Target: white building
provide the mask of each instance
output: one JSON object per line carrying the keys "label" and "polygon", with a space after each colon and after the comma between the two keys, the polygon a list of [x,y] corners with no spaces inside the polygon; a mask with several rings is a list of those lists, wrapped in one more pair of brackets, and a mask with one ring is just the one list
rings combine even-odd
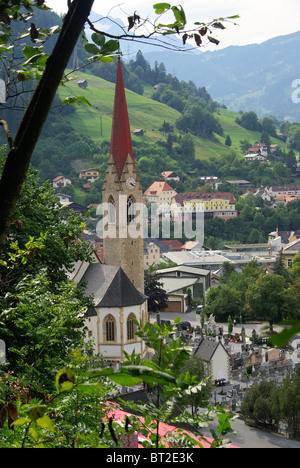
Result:
{"label": "white building", "polygon": [[59,176],[52,180],[52,185],[54,189],[60,189],[66,187],[67,185],[71,185],[71,180],[67,178],[64,176]]}
{"label": "white building", "polygon": [[205,339],[203,338],[200,342],[193,355],[193,357],[200,357],[206,365],[207,372],[212,381],[213,382],[217,380],[225,379],[225,381],[230,381],[230,357],[224,346],[220,343],[218,339]]}

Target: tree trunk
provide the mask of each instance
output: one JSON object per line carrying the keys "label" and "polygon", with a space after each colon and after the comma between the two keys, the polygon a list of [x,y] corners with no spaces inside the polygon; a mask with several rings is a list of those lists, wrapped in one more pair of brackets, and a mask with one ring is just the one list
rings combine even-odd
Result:
{"label": "tree trunk", "polygon": [[21,123],[7,158],[0,183],[0,255],[3,253],[12,217],[26,177],[32,155],[46,120],[59,85],[72,53],[87,19],[89,17],[94,0],[73,0],[54,49],[46,64],[45,71],[34,93],[31,101]]}

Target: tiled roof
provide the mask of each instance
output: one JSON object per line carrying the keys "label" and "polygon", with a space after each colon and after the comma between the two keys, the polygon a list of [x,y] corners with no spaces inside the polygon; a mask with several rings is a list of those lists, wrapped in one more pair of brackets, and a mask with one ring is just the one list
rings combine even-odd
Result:
{"label": "tiled roof", "polygon": [[170,185],[165,182],[155,182],[145,191],[144,196],[158,196],[164,191],[173,191],[173,189]]}

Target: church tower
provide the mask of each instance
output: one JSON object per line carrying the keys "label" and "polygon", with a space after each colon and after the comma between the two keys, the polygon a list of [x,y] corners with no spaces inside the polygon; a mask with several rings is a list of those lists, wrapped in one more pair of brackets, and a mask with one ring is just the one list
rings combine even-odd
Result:
{"label": "church tower", "polygon": [[123,76],[121,62],[119,58],[118,63],[112,129],[110,153],[106,175],[102,191],[102,202],[104,206],[104,230],[103,234],[104,262],[107,265],[120,266],[138,291],[144,293],[143,216],[143,193],[134,160]]}

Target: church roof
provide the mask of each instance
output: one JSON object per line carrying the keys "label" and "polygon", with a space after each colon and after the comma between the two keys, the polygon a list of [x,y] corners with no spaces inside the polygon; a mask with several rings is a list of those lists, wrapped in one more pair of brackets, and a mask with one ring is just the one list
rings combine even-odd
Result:
{"label": "church roof", "polygon": [[195,357],[199,356],[204,362],[210,362],[217,348],[220,346],[224,349],[225,353],[229,354],[228,353],[223,346],[219,341],[211,340],[203,338],[194,352],[193,356]]}
{"label": "church roof", "polygon": [[91,263],[88,267],[80,283],[86,283],[85,295],[94,297],[94,303],[95,307],[124,307],[143,304],[146,300],[146,297],[137,290],[123,270],[119,267],[97,263]]}
{"label": "church roof", "polygon": [[126,100],[124,83],[121,62],[122,61],[118,60],[114,107],[110,152],[113,156],[119,178],[121,177],[128,154],[129,154],[134,161],[130,129],[129,120]]}

